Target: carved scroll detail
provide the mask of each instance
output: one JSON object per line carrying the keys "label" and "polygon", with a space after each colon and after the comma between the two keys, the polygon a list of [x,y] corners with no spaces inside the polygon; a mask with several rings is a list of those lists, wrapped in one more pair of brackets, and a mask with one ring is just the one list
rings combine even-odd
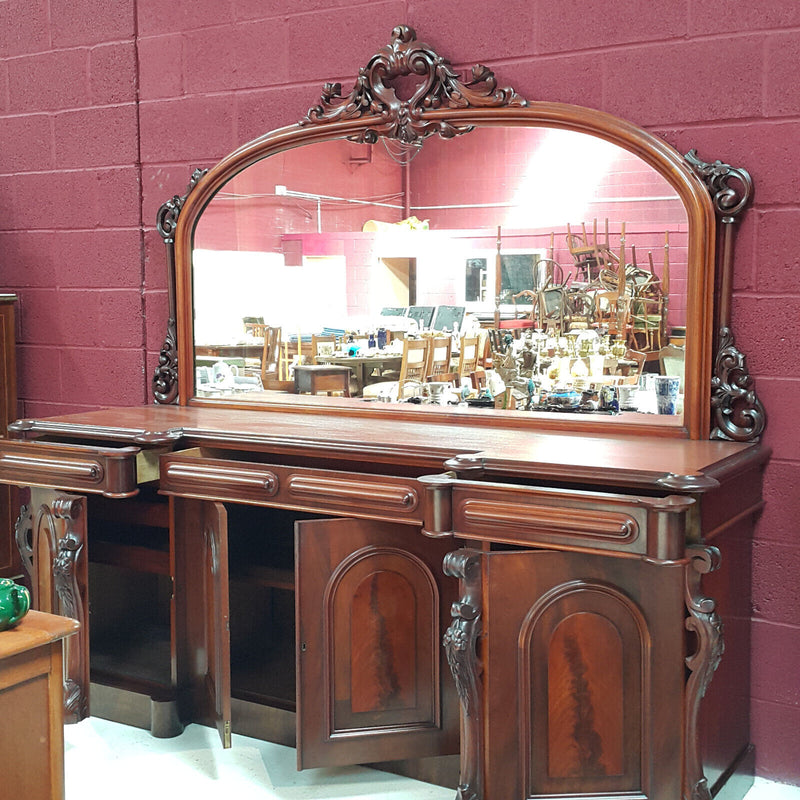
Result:
{"label": "carved scroll detail", "polygon": [[20,512],[15,522],[15,539],[21,558],[23,566],[30,580],[33,581],[33,548],[31,539],[32,529],[32,517],[30,509],[27,505],[20,506]]}
{"label": "carved scroll detail", "polygon": [[713,162],[704,162],[698,157],[696,149],[692,149],[684,157],[696,173],[703,181],[711,194],[716,212],[723,217],[723,221],[736,216],[750,203],[753,191],[753,181],[747,170],[743,168],[737,168],[717,160]]}
{"label": "carved scroll detail", "polygon": [[711,794],[703,770],[697,733],[698,715],[701,701],[721,660],[724,650],[723,627],[721,619],[715,610],[715,601],[703,595],[700,586],[701,576],[717,569],[721,560],[719,550],[713,546],[693,545],[686,550],[690,561],[686,569],[686,590],[685,599],[688,616],[685,622],[686,629],[696,634],[697,647],[694,653],[686,657],[686,664],[690,672],[687,682],[685,701],[686,718],[685,749],[686,770],[683,791],[683,800],[711,800]]}
{"label": "carved scroll detail", "polygon": [[476,550],[462,549],[448,554],[444,560],[444,571],[446,575],[459,578],[462,586],[462,598],[451,606],[453,621],[443,636],[443,644],[461,703],[463,715],[462,726],[461,770],[456,800],[481,800],[483,783],[481,751],[482,703],[476,645],[481,626],[481,554]]}
{"label": "carved scroll detail", "polygon": [[740,442],[757,440],[763,432],[766,424],[766,417],[764,409],[752,386],[753,382],[746,365],[746,357],[736,348],[733,334],[730,328],[725,327],[720,330],[719,339],[719,348],[715,361],[711,399],[713,420],[715,425],[711,433],[711,439],[726,439]]}
{"label": "carved scroll detail", "polygon": [[161,206],[157,215],[157,230],[164,241],[167,252],[169,315],[166,334],[159,357],[159,362],[152,380],[152,389],[155,401],[159,404],[170,404],[177,401],[179,387],[178,374],[176,306],[175,295],[175,272],[174,235],[180,213],[188,196],[208,170],[198,168],[192,173],[185,196],[176,195]]}
{"label": "carved scroll detail", "polygon": [[[347,97],[341,97],[341,83],[325,83],[320,103],[310,109],[299,125],[320,124],[353,119],[366,115],[379,115],[380,121],[353,139],[363,143],[376,143],[381,136],[414,145],[431,134],[437,134],[446,139],[469,131],[473,126],[457,126],[446,121],[425,119],[425,112],[443,107],[448,108],[526,106],[527,102],[509,88],[498,88],[494,73],[481,64],[472,67],[472,79],[466,83],[461,81],[449,62],[427,44],[417,41],[415,29],[402,25],[393,28],[390,44],[378,51],[360,71],[353,90]],[[422,79],[409,100],[401,100],[388,82],[409,75],[418,76]]]}

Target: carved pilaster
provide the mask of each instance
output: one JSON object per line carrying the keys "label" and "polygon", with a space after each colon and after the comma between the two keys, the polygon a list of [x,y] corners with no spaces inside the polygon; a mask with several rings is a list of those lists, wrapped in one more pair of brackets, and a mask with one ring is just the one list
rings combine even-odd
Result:
{"label": "carved pilaster", "polygon": [[64,641],[65,667],[64,692],[65,722],[75,722],[89,716],[89,702],[88,623],[86,601],[85,525],[81,520],[86,498],[57,494],[48,502],[40,502],[32,528],[31,551],[35,604],[41,610],[73,618],[81,624],[81,633]]}
{"label": "carved pilaster", "polygon": [[175,269],[174,236],[179,216],[187,197],[208,170],[195,169],[188,184],[186,194],[182,196],[176,195],[160,207],[157,216],[157,229],[165,244],[167,256],[168,280],[168,300],[169,314],[165,338],[159,357],[159,363],[152,380],[152,389],[155,401],[159,404],[170,404],[177,401],[179,387],[178,374],[176,293],[175,288],[176,280]]}
{"label": "carved pilaster", "polygon": [[[528,103],[510,88],[498,88],[495,76],[486,66],[478,65],[473,66],[471,81],[462,82],[447,60],[438,54],[430,45],[417,41],[414,29],[401,24],[393,29],[390,43],[377,52],[360,71],[355,86],[347,97],[341,97],[341,83],[325,83],[320,103],[310,109],[299,125],[316,125],[357,118],[367,114],[379,115],[379,121],[354,139],[360,142],[375,143],[381,138],[398,141],[408,145],[418,145],[427,135],[436,134],[447,139],[472,130],[472,126],[457,126],[448,121],[427,119],[425,112],[441,108],[524,107]],[[421,79],[408,101],[400,99],[391,84],[396,79],[412,75]]]}
{"label": "carved pilaster", "polygon": [[23,566],[30,580],[33,581],[34,574],[32,541],[31,537],[32,531],[32,518],[29,506],[22,505],[14,526],[15,532],[15,539]]}
{"label": "carved pilaster", "polygon": [[444,560],[444,572],[448,576],[460,578],[462,598],[452,605],[451,613],[453,620],[444,635],[443,643],[462,707],[462,736],[460,780],[455,800],[481,800],[483,788],[482,735],[482,696],[476,647],[481,625],[481,554],[476,550],[462,549],[448,554]]}
{"label": "carved pilaster", "polygon": [[[78,620],[83,628],[86,624],[86,614],[77,577],[76,565],[84,550],[83,532],[75,529],[72,524],[80,515],[80,501],[74,498],[58,497],[53,504],[52,512],[55,517],[64,521],[63,533],[57,543],[57,548],[53,562],[53,578],[60,614]],[[65,679],[64,696],[65,714],[78,720],[88,716],[88,684],[84,685],[84,676],[88,671],[88,665],[84,663],[88,655],[80,648],[74,648],[67,655],[67,670]]]}
{"label": "carved pilaster", "polygon": [[715,610],[715,601],[702,594],[700,584],[702,576],[717,569],[721,561],[719,550],[713,546],[693,545],[686,550],[689,561],[686,570],[686,592],[685,599],[688,616],[685,623],[687,629],[695,634],[697,645],[694,653],[686,657],[686,664],[689,670],[685,698],[686,725],[685,740],[685,758],[686,764],[683,800],[711,800],[711,795],[703,769],[697,732],[698,717],[701,701],[720,662],[724,650],[723,627],[721,619]]}

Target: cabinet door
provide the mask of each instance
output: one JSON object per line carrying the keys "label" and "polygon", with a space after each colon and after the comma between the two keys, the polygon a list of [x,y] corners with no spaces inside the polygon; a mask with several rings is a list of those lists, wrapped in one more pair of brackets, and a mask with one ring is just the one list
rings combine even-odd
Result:
{"label": "cabinet door", "polygon": [[224,747],[231,747],[231,704],[228,555],[226,508],[221,503],[173,498],[173,520],[172,529],[175,533],[175,571],[176,577],[175,618],[178,676],[178,685],[184,693],[181,699],[181,713],[185,718],[217,728]]}
{"label": "cabinet door", "polygon": [[682,703],[684,674],[683,565],[567,552],[496,552],[485,556],[485,674],[486,720],[485,797],[506,799],[587,794],[600,798],[626,796],[662,799],[680,797],[682,766]]}
{"label": "cabinet door", "polygon": [[440,641],[458,585],[442,575],[442,560],[448,548],[445,542],[425,538],[415,526],[348,519],[301,521],[295,526],[297,595],[298,767],[305,768],[432,756],[458,753],[458,706]]}

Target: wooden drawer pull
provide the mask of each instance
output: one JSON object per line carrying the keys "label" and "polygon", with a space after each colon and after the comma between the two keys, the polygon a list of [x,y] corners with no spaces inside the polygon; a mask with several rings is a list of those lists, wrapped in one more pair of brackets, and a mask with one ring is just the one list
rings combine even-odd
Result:
{"label": "wooden drawer pull", "polygon": [[237,469],[226,465],[223,469],[218,466],[197,464],[169,463],[166,470],[166,479],[196,484],[198,488],[221,487],[228,489],[243,488],[255,488],[262,489],[267,496],[273,496],[278,492],[279,482],[277,475],[270,471],[260,471],[249,469]]}
{"label": "wooden drawer pull", "polygon": [[368,483],[330,479],[318,479],[310,477],[292,476],[289,481],[289,490],[292,495],[317,498],[323,500],[368,502],[372,505],[378,505],[410,511],[417,507],[418,495],[414,490],[406,486],[395,486],[390,484]]}
{"label": "wooden drawer pull", "polygon": [[7,454],[0,457],[0,466],[28,472],[40,472],[50,483],[57,482],[57,478],[78,479],[95,483],[101,483],[104,477],[104,470],[101,464],[95,461],[69,461],[30,456]]}

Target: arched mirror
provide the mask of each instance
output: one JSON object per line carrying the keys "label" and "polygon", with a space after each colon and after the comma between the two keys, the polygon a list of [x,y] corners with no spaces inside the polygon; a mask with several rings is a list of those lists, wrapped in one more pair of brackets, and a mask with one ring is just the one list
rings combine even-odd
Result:
{"label": "arched mirror", "polygon": [[[685,158],[646,131],[598,111],[559,104],[526,102],[509,89],[497,89],[491,72],[479,66],[466,84],[408,28],[398,27],[390,44],[371,59],[348,98],[333,86],[300,124],[275,131],[237,150],[206,174],[195,174],[190,193],[168,205],[167,241],[175,241],[180,403],[302,409],[333,414],[398,414],[524,427],[642,432],[698,438],[708,437],[711,399],[715,218],[708,188]],[[167,386],[160,399],[174,400],[177,387]]]}

